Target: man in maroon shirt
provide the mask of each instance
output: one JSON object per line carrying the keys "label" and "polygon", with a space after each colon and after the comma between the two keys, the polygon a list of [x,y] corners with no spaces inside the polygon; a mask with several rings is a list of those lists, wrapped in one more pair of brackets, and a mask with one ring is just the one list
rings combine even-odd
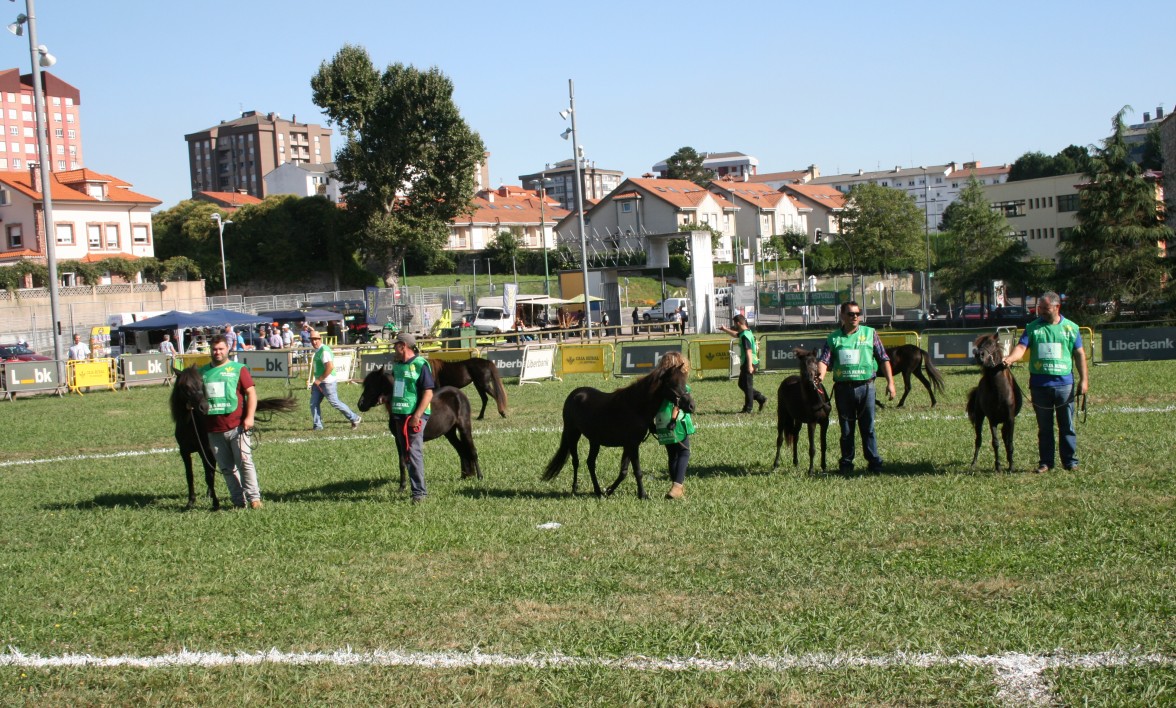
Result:
{"label": "man in maroon shirt", "polygon": [[211,362],[201,368],[209,409],[206,426],[210,445],[229,489],[232,502],[235,507],[242,508],[247,504],[254,509],[261,509],[262,503],[256,473],[251,457],[252,434],[257,403],[255,386],[248,368],[243,364],[228,360],[229,351],[226,338],[221,334],[213,338],[211,346]]}

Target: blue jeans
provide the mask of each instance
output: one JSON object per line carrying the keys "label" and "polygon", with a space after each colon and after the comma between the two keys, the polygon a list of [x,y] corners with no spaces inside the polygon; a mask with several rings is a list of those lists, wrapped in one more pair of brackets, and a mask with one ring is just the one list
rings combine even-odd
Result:
{"label": "blue jeans", "polygon": [[1039,465],[1054,468],[1055,454],[1054,421],[1056,416],[1058,433],[1057,442],[1063,467],[1067,469],[1078,464],[1076,449],[1076,431],[1074,425],[1074,415],[1073,384],[1056,387],[1031,387],[1030,391],[1036,417],[1038,430]]}
{"label": "blue jeans", "polygon": [[871,379],[867,381],[841,382],[834,384],[834,396],[837,409],[841,435],[840,440],[841,456],[839,462],[839,469],[842,473],[852,471],[855,455],[855,425],[861,434],[864,454],[870,471],[880,471],[883,466],[883,459],[878,454],[875,433],[875,388]]}
{"label": "blue jeans", "polygon": [[322,429],[323,425],[321,413],[321,402],[325,398],[330,405],[344,414],[348,421],[354,422],[360,418],[345,404],[340,401],[337,395],[337,383],[325,383],[312,385],[310,404],[313,428],[317,430]]}

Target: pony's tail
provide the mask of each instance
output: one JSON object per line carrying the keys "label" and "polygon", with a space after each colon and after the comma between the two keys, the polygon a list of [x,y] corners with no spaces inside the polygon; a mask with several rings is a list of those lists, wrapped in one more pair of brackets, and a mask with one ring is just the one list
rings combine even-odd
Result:
{"label": "pony's tail", "polygon": [[945,393],[945,381],[942,374],[933,363],[928,353],[924,352],[923,362],[927,372],[931,379],[935,391],[941,394]]}
{"label": "pony's tail", "polygon": [[984,414],[981,408],[979,397],[978,388],[972,388],[968,395],[966,407],[967,416],[971,422],[975,425],[984,418]]}
{"label": "pony's tail", "polygon": [[495,397],[497,405],[498,411],[502,417],[506,417],[507,394],[498,369],[496,365],[491,366],[491,373],[495,387],[496,395]]}
{"label": "pony's tail", "polygon": [[561,437],[561,443],[559,448],[547,466],[542,477],[542,481],[549,481],[555,479],[561,472],[566,463],[568,457],[573,443],[569,443],[569,437],[565,428],[565,433]]}
{"label": "pony's tail", "polygon": [[296,399],[292,397],[278,398],[272,398],[260,399],[257,403],[256,412],[275,412],[286,413],[294,411],[298,406]]}

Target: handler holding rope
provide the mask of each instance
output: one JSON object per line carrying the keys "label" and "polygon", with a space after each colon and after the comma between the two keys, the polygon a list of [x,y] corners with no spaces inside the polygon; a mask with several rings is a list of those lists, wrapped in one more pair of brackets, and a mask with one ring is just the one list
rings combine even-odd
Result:
{"label": "handler holding rope", "polygon": [[399,361],[393,364],[393,390],[390,408],[393,423],[391,427],[396,441],[398,455],[407,467],[413,504],[423,503],[426,496],[423,455],[424,430],[430,414],[430,405],[436,386],[429,362],[415,353],[416,339],[410,332],[400,332],[395,340],[394,349]]}
{"label": "handler holding rope", "polygon": [[211,347],[211,362],[200,369],[209,405],[206,427],[209,443],[229,490],[234,507],[243,508],[248,504],[253,509],[261,509],[262,503],[256,472],[251,456],[254,421],[257,405],[257,395],[251,374],[245,364],[229,361],[229,349],[226,337],[222,333],[213,337]]}
{"label": "handler holding rope", "polygon": [[[1084,397],[1088,390],[1087,362],[1079,326],[1060,315],[1060,299],[1057,293],[1048,290],[1037,302],[1038,319],[1028,324],[1018,343],[1003,361],[1007,365],[1019,361],[1026,351],[1030,352],[1029,366],[1030,372],[1029,385],[1038,427],[1039,465],[1034,472],[1048,473],[1055,464],[1054,420],[1056,415],[1058,433],[1057,444],[1064,470],[1077,470],[1079,465],[1076,448],[1076,430],[1074,426],[1076,392]],[[1073,373],[1075,360],[1080,380],[1076,388]]]}

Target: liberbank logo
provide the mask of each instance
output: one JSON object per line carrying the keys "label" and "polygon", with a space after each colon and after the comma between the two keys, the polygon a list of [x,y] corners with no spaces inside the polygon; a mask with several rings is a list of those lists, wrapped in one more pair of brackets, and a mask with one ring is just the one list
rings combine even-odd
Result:
{"label": "liberbank logo", "polygon": [[1100,335],[1102,342],[1102,358],[1106,361],[1122,361],[1176,359],[1176,328],[1146,328],[1119,330],[1104,330]]}

